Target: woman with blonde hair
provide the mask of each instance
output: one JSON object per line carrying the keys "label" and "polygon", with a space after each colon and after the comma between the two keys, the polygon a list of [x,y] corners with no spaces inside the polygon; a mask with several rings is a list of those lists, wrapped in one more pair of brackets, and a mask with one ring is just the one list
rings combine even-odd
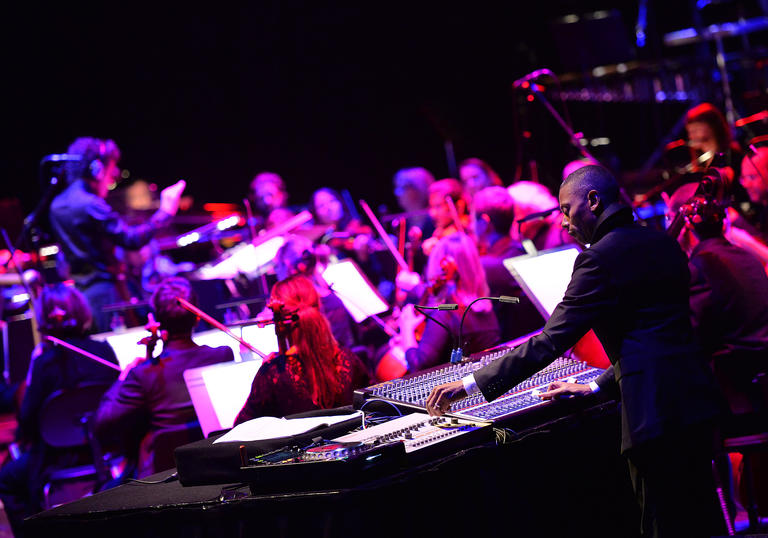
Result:
{"label": "woman with blonde hair", "polygon": [[319,300],[315,287],[307,277],[297,274],[275,283],[271,295],[271,308],[276,311],[280,310],[294,319],[285,327],[289,348],[285,354],[273,354],[268,357],[255,376],[248,399],[236,419],[236,424],[261,416],[284,416],[316,409],[327,409],[351,404],[354,389],[369,385],[369,378],[366,368],[357,356],[349,350],[339,345],[333,336],[328,321],[318,308]]}
{"label": "woman with blonde hair", "polygon": [[449,360],[452,344],[458,344],[466,355],[488,348],[499,342],[499,326],[490,301],[478,301],[466,314],[462,332],[462,342],[453,342],[458,336],[461,319],[470,303],[479,297],[489,296],[489,290],[484,270],[475,244],[470,237],[462,233],[455,233],[440,240],[430,253],[425,272],[427,282],[417,304],[435,305],[449,303],[455,303],[459,309],[451,311],[438,311],[431,314],[434,319],[423,319],[415,313],[413,305],[407,305],[400,314],[399,346],[404,352],[402,371],[382,365],[377,369],[378,376],[391,378],[409,371],[418,371]]}

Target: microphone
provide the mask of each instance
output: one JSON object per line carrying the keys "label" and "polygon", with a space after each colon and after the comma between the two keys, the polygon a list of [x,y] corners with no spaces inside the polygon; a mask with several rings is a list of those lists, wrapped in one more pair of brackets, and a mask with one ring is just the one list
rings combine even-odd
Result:
{"label": "microphone", "polygon": [[437,310],[441,311],[450,310],[458,310],[458,305],[454,303],[446,303],[434,306],[414,305],[414,307],[423,310]]}
{"label": "microphone", "polygon": [[41,163],[52,162],[75,162],[80,161],[83,159],[82,155],[76,154],[51,154],[46,156],[41,159]]}
{"label": "microphone", "polygon": [[414,308],[423,315],[442,327],[450,336],[453,342],[453,347],[456,347],[455,337],[451,330],[443,323],[428,314],[425,310],[436,310],[440,311],[453,310],[458,310],[458,305],[451,303],[436,305],[437,306],[414,305]]}
{"label": "microphone", "polygon": [[471,302],[469,304],[462,315],[459,327],[458,345],[452,350],[451,354],[450,363],[460,363],[463,358],[462,339],[463,324],[466,316],[473,304],[481,300],[489,300],[512,304],[521,302],[518,297],[501,295],[497,297],[481,297],[477,298]]}
{"label": "microphone", "polygon": [[538,69],[514,81],[512,85],[514,89],[515,88],[523,87],[525,83],[526,83],[539,78],[543,76],[555,77],[552,71],[546,68],[541,68],[543,69]]}
{"label": "microphone", "polygon": [[515,221],[519,224],[533,220],[543,219],[552,213],[559,210],[559,206],[555,206],[555,207],[542,211],[530,214]]}

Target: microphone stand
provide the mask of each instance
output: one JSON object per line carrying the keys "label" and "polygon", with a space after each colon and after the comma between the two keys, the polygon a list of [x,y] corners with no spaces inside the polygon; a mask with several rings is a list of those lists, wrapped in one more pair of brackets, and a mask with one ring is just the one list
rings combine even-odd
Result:
{"label": "microphone stand", "polygon": [[[523,83],[519,86],[531,92],[529,93],[541,101],[553,117],[568,135],[571,143],[581,154],[584,158],[589,159],[597,163],[600,162],[579,142],[584,136],[577,135],[552,105],[537,88],[536,83]],[[631,208],[637,220],[643,223],[643,221],[627,194],[623,187],[619,187],[620,194],[625,203]]]}
{"label": "microphone stand", "polygon": [[462,315],[459,328],[458,345],[452,351],[450,361],[452,363],[457,363],[463,361],[462,334],[464,321],[467,314],[475,303],[481,300],[492,300],[501,302],[514,304],[519,303],[519,297],[507,296],[501,295],[503,296],[491,297],[479,297],[469,303]]}

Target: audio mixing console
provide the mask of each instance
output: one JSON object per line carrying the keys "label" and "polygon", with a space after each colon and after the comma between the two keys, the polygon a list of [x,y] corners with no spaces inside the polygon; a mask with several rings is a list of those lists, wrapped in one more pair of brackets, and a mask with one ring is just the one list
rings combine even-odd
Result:
{"label": "audio mixing console", "polygon": [[[474,420],[483,420],[499,423],[506,422],[510,419],[527,414],[536,409],[551,406],[557,402],[544,401],[537,395],[545,390],[552,381],[565,381],[579,383],[588,383],[595,380],[604,370],[592,367],[583,362],[568,358],[561,357],[540,371],[516,386],[492,402],[487,402],[480,392],[454,403],[449,410],[449,415]],[[355,392],[355,407],[365,409],[369,401],[376,400],[385,400],[401,408],[412,410],[425,411],[426,400],[433,387],[445,383],[459,380],[502,356],[512,348],[508,346],[501,346],[478,354],[460,363],[443,365],[404,377],[375,385]]]}
{"label": "audio mixing console", "polygon": [[493,431],[490,423],[449,417],[432,417],[423,413],[412,413],[326,441],[320,442],[308,448],[286,447],[251,458],[240,469],[239,479],[249,483],[253,494],[279,489],[323,489],[352,486],[401,469],[408,465],[418,464],[457,452],[461,449],[493,440]]}

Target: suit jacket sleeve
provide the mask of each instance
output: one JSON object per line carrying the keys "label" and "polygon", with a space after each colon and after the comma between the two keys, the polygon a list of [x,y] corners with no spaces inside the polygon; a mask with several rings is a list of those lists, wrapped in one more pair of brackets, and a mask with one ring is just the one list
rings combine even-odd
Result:
{"label": "suit jacket sleeve", "polygon": [[[575,261],[572,277],[562,301],[556,308],[541,333],[533,337],[504,356],[474,373],[478,387],[488,401],[495,399],[514,386],[546,366],[574,345],[602,316],[615,315],[617,300],[610,278],[601,267],[597,253],[588,249],[578,255]],[[610,383],[613,372],[597,383]]]}
{"label": "suit jacket sleeve", "polygon": [[106,201],[94,196],[94,200],[87,208],[89,216],[96,223],[98,230],[118,245],[130,249],[135,249],[145,245],[149,242],[157,230],[170,222],[172,216],[161,210],[156,211],[148,221],[133,226],[126,223],[118,213],[112,209]]}

